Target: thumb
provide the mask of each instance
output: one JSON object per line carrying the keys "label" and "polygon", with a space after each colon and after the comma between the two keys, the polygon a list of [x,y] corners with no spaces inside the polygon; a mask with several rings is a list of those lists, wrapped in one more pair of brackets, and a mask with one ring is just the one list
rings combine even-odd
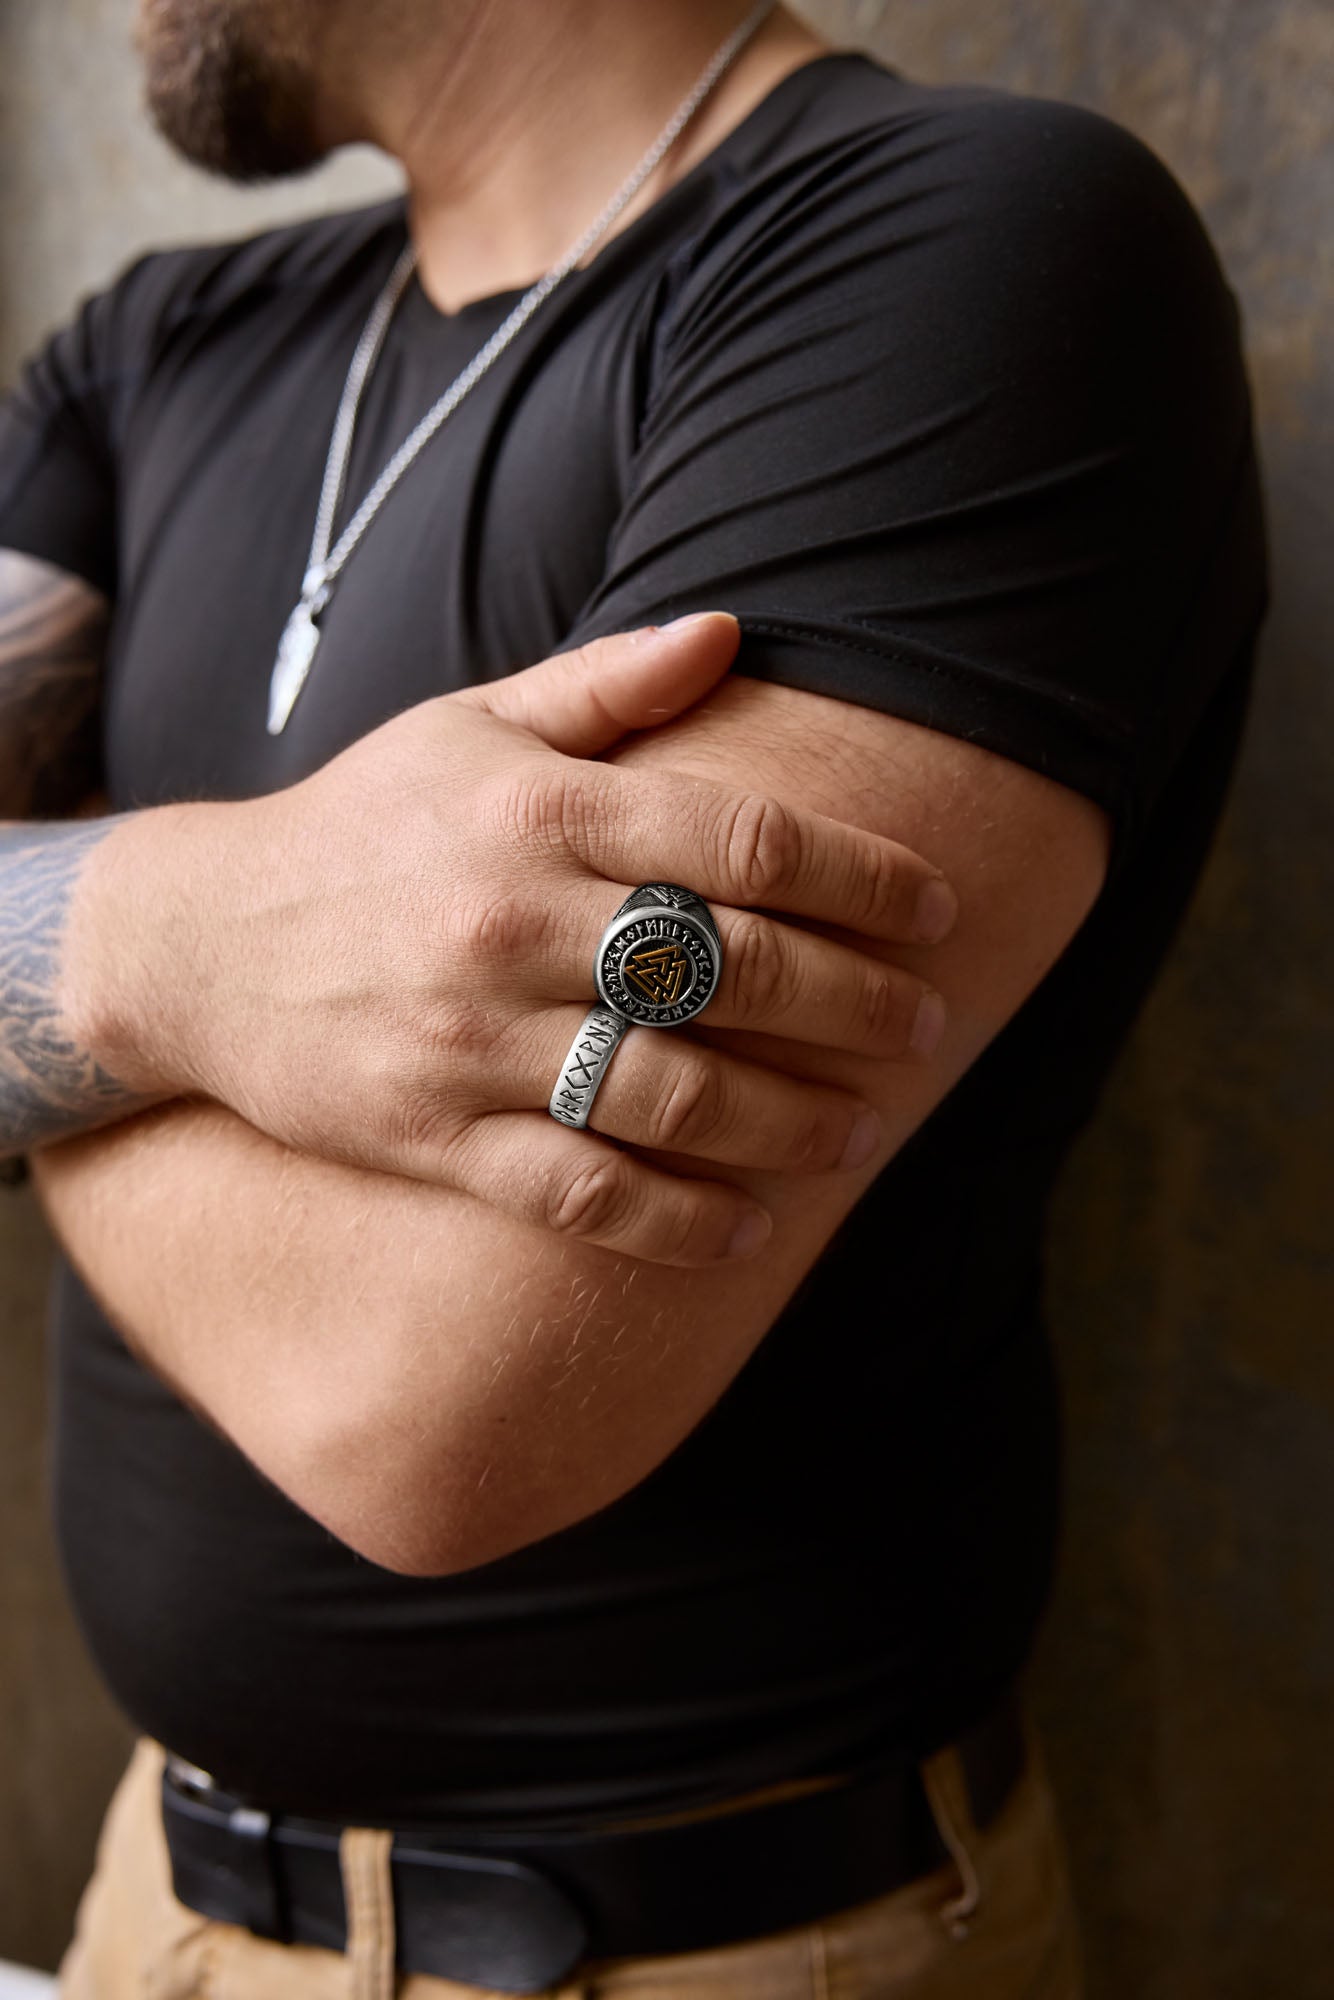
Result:
{"label": "thumb", "polygon": [[595,640],[499,681],[473,687],[451,698],[526,729],[563,755],[588,758],[608,749],[628,732],[655,727],[688,709],[716,686],[734,659],[739,642],[739,625],[731,613],[695,613],[663,627],[645,627]]}

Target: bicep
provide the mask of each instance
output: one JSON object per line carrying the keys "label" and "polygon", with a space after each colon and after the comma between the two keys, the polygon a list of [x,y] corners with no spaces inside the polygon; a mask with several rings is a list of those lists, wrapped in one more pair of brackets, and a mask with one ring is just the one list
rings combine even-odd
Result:
{"label": "bicep", "polygon": [[[885,1125],[885,1149],[868,1174],[879,1170],[1035,988],[1091,910],[1106,877],[1112,836],[1110,816],[1088,797],[973,743],[847,702],[744,679],[726,681],[708,704],[626,750],[625,759],[750,783],[775,796],[886,836],[914,848],[943,871],[959,895],[959,920],[945,943],[929,947],[877,946],[859,938],[846,941],[920,974],[943,994],[948,1014],[944,1044],[928,1065],[899,1064],[714,1031],[713,1040],[761,1054],[763,1061],[837,1080],[874,1103]],[[808,1204],[789,1195],[795,1212]]]}
{"label": "bicep", "polygon": [[0,817],[13,820],[55,818],[74,813],[100,783],[99,715],[102,666],[109,614],[108,600],[89,583],[37,557],[0,548]]}
{"label": "bicep", "polygon": [[1264,566],[1236,309],[1197,218],[1162,166],[1127,133],[1078,108],[994,95],[947,100],[928,132],[887,125],[793,185],[788,229],[717,233],[688,268],[665,320],[602,576],[567,644],[710,607],[732,611],[744,631],[735,673],[879,710],[1062,780],[1113,815],[1117,862],[1129,853],[1263,600]]}

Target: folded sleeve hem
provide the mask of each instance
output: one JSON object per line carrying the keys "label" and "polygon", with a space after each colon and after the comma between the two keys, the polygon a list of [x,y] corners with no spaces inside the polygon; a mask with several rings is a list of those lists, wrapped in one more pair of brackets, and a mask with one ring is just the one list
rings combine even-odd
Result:
{"label": "folded sleeve hem", "polygon": [[860,705],[980,746],[1086,796],[1109,812],[1114,834],[1109,880],[1133,847],[1144,816],[1133,769],[1133,746],[1108,720],[1088,714],[1086,705],[1005,679],[990,690],[986,675],[963,661],[955,664],[930,653],[884,646],[872,636],[853,640],[846,633],[742,616],[743,644],[733,672]]}

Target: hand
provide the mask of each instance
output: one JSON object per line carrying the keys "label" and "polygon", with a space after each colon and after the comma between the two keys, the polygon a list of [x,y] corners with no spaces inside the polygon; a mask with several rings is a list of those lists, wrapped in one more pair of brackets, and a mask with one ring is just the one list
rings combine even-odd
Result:
{"label": "hand", "polygon": [[[760,913],[775,908],[883,940],[919,943],[948,929],[950,891],[937,889],[937,922],[919,921],[921,897],[939,872],[898,844],[715,783],[588,762],[627,733],[683,712],[718,683],[736,651],[736,622],[712,613],[675,627],[617,636],[493,684],[421,704],[368,735],[313,776],[281,793],[245,803],[160,808],[127,821],[96,853],[87,875],[118,870],[123,909],[131,873],[142,905],[133,972],[109,983],[130,999],[116,1026],[117,1072],[133,1085],[213,1096],[274,1137],[306,1152],[459,1187],[506,1212],[654,1261],[694,1265],[755,1250],[768,1229],[766,1212],[727,1182],[685,1179],[606,1142],[609,1138],[734,1166],[818,1172],[865,1164],[879,1137],[875,1117],[847,1093],[782,1075],[680,1034],[645,1029],[625,1036],[595,1103],[591,1132],[566,1131],[544,1109],[562,1060],[592,998],[591,964],[600,932],[633,885],[651,879],[682,881],[711,902],[724,944],[724,970],[708,1023],[891,1058],[915,1058],[913,1026],[939,1006],[909,973]],[[71,932],[90,964],[104,963],[113,946],[86,923]]]}

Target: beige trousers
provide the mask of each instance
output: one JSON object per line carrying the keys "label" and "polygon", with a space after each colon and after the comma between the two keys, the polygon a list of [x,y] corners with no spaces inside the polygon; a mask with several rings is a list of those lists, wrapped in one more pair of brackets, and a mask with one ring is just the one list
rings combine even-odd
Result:
{"label": "beige trousers", "polygon": [[[1000,1819],[982,1833],[971,1822],[957,1754],[947,1749],[922,1766],[933,1810],[954,1860],[940,1870],[854,1911],[753,1942],[700,1953],[601,1962],[550,1993],[550,2000],[881,2000],[1080,2000],[1077,1936],[1059,1833],[1037,1746]],[[112,1804],[58,1988],[63,2000],[482,2000],[483,1989],[421,1975],[396,1977],[387,1834],[358,1828],[344,1835],[342,1862],[349,1926],[348,1953],[273,1944],[185,1909],[173,1897],[158,1805],[162,1754],[141,1743]]]}

